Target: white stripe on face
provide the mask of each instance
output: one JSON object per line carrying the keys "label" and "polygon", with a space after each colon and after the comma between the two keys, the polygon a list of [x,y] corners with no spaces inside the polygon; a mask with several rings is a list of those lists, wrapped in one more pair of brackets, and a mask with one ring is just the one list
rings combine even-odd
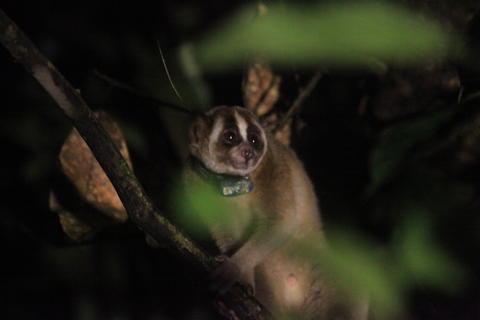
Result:
{"label": "white stripe on face", "polygon": [[223,130],[223,119],[218,117],[217,117],[209,137],[209,142],[208,146],[209,152],[212,152],[214,145],[217,142],[222,130]]}
{"label": "white stripe on face", "polygon": [[248,124],[245,119],[241,116],[235,111],[234,116],[235,114],[236,123],[241,136],[243,141],[247,141],[247,132]]}

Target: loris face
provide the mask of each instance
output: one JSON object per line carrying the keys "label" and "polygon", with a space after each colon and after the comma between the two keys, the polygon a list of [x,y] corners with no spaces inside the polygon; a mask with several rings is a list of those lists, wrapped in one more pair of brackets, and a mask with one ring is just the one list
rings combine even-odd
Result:
{"label": "loris face", "polygon": [[189,149],[191,154],[200,160],[207,168],[216,173],[242,176],[246,176],[258,166],[262,159],[267,149],[267,141],[265,133],[255,116],[249,111],[240,107],[233,107],[221,106],[210,110],[205,114],[196,119],[191,128]]}

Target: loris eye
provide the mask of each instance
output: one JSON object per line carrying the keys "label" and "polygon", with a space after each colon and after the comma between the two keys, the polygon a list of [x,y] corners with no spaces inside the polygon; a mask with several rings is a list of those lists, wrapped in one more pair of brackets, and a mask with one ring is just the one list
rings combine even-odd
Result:
{"label": "loris eye", "polygon": [[235,145],[239,143],[240,141],[240,140],[236,132],[232,130],[226,130],[223,134],[223,139],[226,144],[231,145]]}
{"label": "loris eye", "polygon": [[258,136],[255,134],[250,134],[248,137],[248,141],[253,145],[255,145],[258,141]]}

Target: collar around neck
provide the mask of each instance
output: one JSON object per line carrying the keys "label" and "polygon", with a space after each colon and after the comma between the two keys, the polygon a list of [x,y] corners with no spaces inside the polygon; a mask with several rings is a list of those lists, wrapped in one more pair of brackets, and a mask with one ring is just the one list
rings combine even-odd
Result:
{"label": "collar around neck", "polygon": [[215,186],[221,195],[229,197],[242,195],[251,192],[253,189],[253,184],[249,177],[250,176],[239,176],[224,174],[220,174],[212,171],[205,166],[200,160],[195,157],[190,157],[189,161],[193,169],[203,178],[210,183]]}

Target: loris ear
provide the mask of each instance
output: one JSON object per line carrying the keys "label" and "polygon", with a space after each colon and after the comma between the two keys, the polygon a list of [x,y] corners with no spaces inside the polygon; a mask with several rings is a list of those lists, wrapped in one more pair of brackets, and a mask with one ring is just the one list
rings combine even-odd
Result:
{"label": "loris ear", "polygon": [[200,115],[193,123],[190,128],[189,135],[189,145],[190,151],[193,155],[197,155],[198,151],[202,145],[209,136],[209,131],[212,126],[208,124],[211,122],[211,119],[205,115]]}
{"label": "loris ear", "polygon": [[263,116],[264,117],[257,117],[259,123],[262,129],[268,129],[272,124],[271,118]]}

